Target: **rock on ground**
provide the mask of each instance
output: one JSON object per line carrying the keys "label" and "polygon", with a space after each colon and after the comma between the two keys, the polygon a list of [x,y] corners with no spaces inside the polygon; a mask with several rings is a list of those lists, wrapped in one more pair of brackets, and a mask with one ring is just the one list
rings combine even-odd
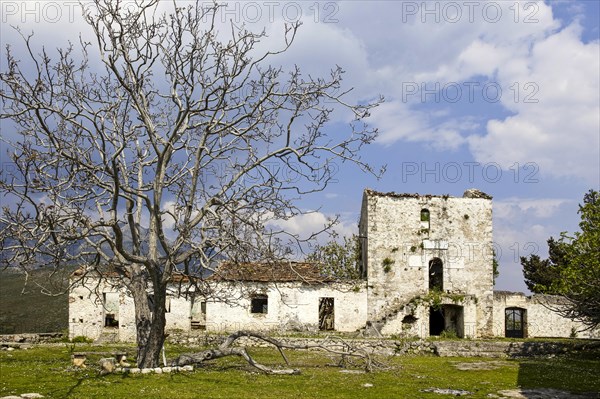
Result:
{"label": "rock on ground", "polygon": [[472,394],[473,393],[465,390],[453,389],[429,388],[427,389],[423,389],[420,391],[425,392],[430,392],[440,394],[456,396],[464,396]]}

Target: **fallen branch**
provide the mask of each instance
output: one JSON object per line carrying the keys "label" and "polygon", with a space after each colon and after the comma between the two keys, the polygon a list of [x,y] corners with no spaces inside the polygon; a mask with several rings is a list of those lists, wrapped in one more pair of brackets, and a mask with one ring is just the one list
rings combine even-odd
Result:
{"label": "fallen branch", "polygon": [[171,363],[172,366],[181,366],[202,363],[206,361],[233,355],[242,357],[252,366],[268,374],[283,374],[287,375],[296,374],[300,374],[300,370],[296,369],[274,369],[258,363],[250,356],[245,348],[236,347],[232,347],[237,340],[243,337],[258,339],[274,345],[282,356],[287,366],[289,362],[282,349],[307,350],[316,349],[341,356],[340,366],[344,366],[354,358],[361,359],[365,364],[365,369],[368,373],[373,370],[373,367],[384,368],[384,365],[373,360],[369,352],[361,348],[355,348],[351,345],[342,339],[337,337],[328,337],[318,344],[298,345],[285,343],[257,332],[247,331],[239,331],[229,335],[223,343],[216,349],[210,349],[195,353],[190,353],[182,354]]}

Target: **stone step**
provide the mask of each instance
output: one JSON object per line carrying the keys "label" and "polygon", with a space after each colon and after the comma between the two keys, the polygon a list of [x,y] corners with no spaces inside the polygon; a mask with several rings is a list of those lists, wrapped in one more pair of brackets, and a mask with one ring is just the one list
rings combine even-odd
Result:
{"label": "stone step", "polygon": [[119,341],[119,338],[118,331],[103,331],[99,337],[94,341],[94,344],[108,344],[115,343]]}

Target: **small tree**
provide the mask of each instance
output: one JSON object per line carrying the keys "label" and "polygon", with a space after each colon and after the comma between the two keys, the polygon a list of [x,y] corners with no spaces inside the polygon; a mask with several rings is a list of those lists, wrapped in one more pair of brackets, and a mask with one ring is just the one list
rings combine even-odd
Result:
{"label": "small tree", "polygon": [[343,238],[343,243],[339,243],[337,239],[337,235],[334,234],[332,240],[328,243],[324,245],[319,245],[315,247],[314,251],[307,256],[307,261],[316,262],[320,264],[321,268],[321,272],[325,275],[344,280],[360,279],[360,272],[358,266],[361,255],[359,237],[353,234],[350,238],[346,237]]}
{"label": "small tree", "polygon": [[600,200],[598,192],[591,189],[584,197],[578,212],[581,216],[580,231],[573,234],[561,233],[561,237],[557,241],[552,238],[548,240],[550,258],[542,261],[537,255],[532,255],[528,258],[522,257],[521,262],[524,268],[525,282],[532,291],[536,292],[560,295],[565,299],[565,305],[553,309],[566,317],[582,321],[590,328],[594,328],[600,325],[600,263]]}
{"label": "small tree", "polygon": [[553,286],[553,282],[560,280],[560,271],[567,263],[567,252],[570,244],[562,239],[556,241],[552,236],[547,240],[549,257],[547,259],[541,259],[539,255],[532,254],[528,257],[521,257],[521,262],[526,285],[532,292],[548,294],[558,294]]}
{"label": "small tree", "polygon": [[[94,42],[79,41],[79,56],[74,45],[59,50],[55,56],[34,50],[32,35],[22,35],[28,59],[23,63],[16,59],[10,45],[6,49],[7,69],[1,72],[2,118],[10,120],[15,128],[2,127],[2,140],[7,143],[14,168],[4,170],[0,183],[4,206],[1,221],[2,262],[25,269],[42,264],[58,269],[70,265],[117,274],[134,298],[137,336],[137,362],[140,367],[156,367],[164,340],[166,288],[175,275],[185,276],[198,292],[209,287],[197,282],[211,272],[218,259],[277,263],[289,257],[302,238],[274,228],[275,222],[305,213],[296,203],[300,195],[324,189],[331,180],[336,161],[349,161],[372,173],[371,167],[360,160],[359,149],[374,140],[377,133],[362,122],[381,100],[355,105],[346,104],[341,84],[343,71],[336,67],[326,79],[302,75],[298,67],[287,72],[268,64],[271,56],[288,50],[300,24],[286,25],[280,50],[259,54],[256,46],[266,35],[232,25],[221,33],[215,20],[220,6],[197,2],[161,15],[158,0],[129,2],[96,0],[84,8],[84,18],[94,34]],[[342,109],[353,116],[348,130],[329,134],[324,130],[334,109]]]}
{"label": "small tree", "polygon": [[496,281],[496,280],[500,273],[499,272],[499,263],[497,257],[496,251],[494,249],[492,254],[493,256],[493,280],[494,286]]}

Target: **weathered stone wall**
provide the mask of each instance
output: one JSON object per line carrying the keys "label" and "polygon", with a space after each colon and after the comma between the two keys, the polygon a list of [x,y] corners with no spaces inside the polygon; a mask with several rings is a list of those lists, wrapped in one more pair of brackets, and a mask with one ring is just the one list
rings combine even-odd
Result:
{"label": "weathered stone wall", "polygon": [[34,344],[39,344],[51,342],[55,342],[63,338],[64,334],[62,333],[57,332],[53,333],[34,333],[12,334],[8,334],[0,335],[0,343],[11,343]]}
{"label": "weathered stone wall", "polygon": [[[395,311],[415,297],[429,292],[429,261],[438,257],[443,263],[443,288],[445,292],[470,296],[477,299],[464,306],[465,335],[471,337],[491,336],[492,332],[492,209],[491,200],[482,198],[463,198],[385,194],[376,193],[366,190],[359,230],[364,239],[363,244],[367,247],[364,261],[368,280],[369,320],[380,320],[391,310]],[[386,318],[385,332],[390,333],[402,331],[402,319],[407,311],[401,311],[395,319]],[[429,335],[429,314],[423,310],[419,316],[418,336],[424,337]],[[429,211],[429,221],[421,221],[421,212],[424,208]]]}
{"label": "weathered stone wall", "polygon": [[525,337],[570,337],[574,335],[581,338],[600,338],[600,330],[587,330],[583,324],[564,317],[551,310],[560,307],[561,301],[559,297],[544,295],[537,295],[527,296],[522,293],[517,293],[498,291],[494,293],[494,335],[500,337],[505,336],[505,309],[510,308],[525,309]]}
{"label": "weathered stone wall", "polygon": [[[213,301],[208,302],[206,306],[206,330],[218,332],[250,329],[262,331],[284,331],[288,330],[305,331],[318,331],[319,317],[319,299],[327,297],[334,298],[334,328],[338,331],[355,331],[365,325],[367,308],[366,291],[363,281],[349,284],[306,285],[299,283],[251,283],[239,284],[231,286],[228,298],[240,298],[232,303]],[[258,293],[268,295],[268,310],[267,314],[251,313],[251,293]]]}
{"label": "weathered stone wall", "polygon": [[[364,339],[344,338],[343,341],[336,341],[335,337],[332,338],[304,337],[274,336],[281,343],[300,346],[311,346],[323,344],[333,345],[337,342],[342,346],[346,343],[356,348],[364,349],[372,353],[389,356],[400,354],[434,354],[436,351],[436,345],[435,341],[417,340]],[[181,333],[169,335],[168,341],[179,345],[190,346],[208,347],[220,345],[225,340],[226,336],[217,334]],[[248,338],[241,338],[236,341],[236,346],[274,347],[270,343],[260,340]]]}
{"label": "weathered stone wall", "polygon": [[[72,285],[69,295],[69,339],[79,336],[84,336],[93,339],[97,339],[102,332],[104,325],[104,309],[102,305],[102,297],[97,294],[99,292],[115,292],[102,283],[99,287],[99,283],[97,279],[86,279],[86,285]],[[98,290],[94,289],[98,286]]]}
{"label": "weathered stone wall", "polygon": [[[248,283],[238,284],[220,283],[218,300],[207,300],[204,329],[214,332],[222,332],[249,329],[261,331],[317,331],[319,322],[319,299],[325,297],[334,298],[334,328],[338,331],[355,331],[365,325],[367,305],[365,283],[360,281],[353,283],[338,283],[309,285],[298,282],[292,283]],[[136,339],[135,320],[135,310],[132,297],[124,290],[106,281],[89,278],[87,286],[77,285],[72,288],[69,298],[69,338],[84,336],[94,340],[100,339],[103,334],[111,334],[121,341],[132,341]],[[191,331],[192,298],[180,296],[173,288],[167,295],[166,332]],[[268,313],[251,313],[251,295],[256,293],[266,294],[268,298]],[[118,328],[105,327],[105,317],[107,313],[114,314],[118,320]],[[107,297],[112,303],[106,305]]]}
{"label": "weathered stone wall", "polygon": [[[94,340],[100,338],[103,333],[115,334],[117,339],[121,341],[133,341],[136,337],[134,300],[125,289],[120,287],[115,280],[113,285],[109,280],[90,277],[86,279],[86,285],[74,285],[70,292],[69,299],[69,338],[71,339],[77,336],[84,336]],[[178,295],[177,290],[169,290],[167,300],[169,304],[166,316],[166,330],[190,330],[191,301]],[[118,328],[105,327],[105,317],[107,313],[115,314],[118,324]],[[109,304],[104,303],[108,297]]]}
{"label": "weathered stone wall", "polygon": [[[582,352],[588,355],[595,353],[600,354],[600,341],[596,340],[535,341],[518,341],[508,340],[504,341],[484,340],[410,340],[376,339],[360,339],[344,338],[344,342],[356,348],[360,348],[376,354],[385,356],[409,354],[434,355],[445,357],[522,357],[556,355],[570,353]],[[168,340],[173,343],[188,346],[200,346],[205,347],[218,346],[225,340],[226,336],[213,334],[190,334],[180,333],[169,336]],[[336,339],[289,337],[274,337],[282,343],[300,346],[305,346],[334,343]],[[269,343],[255,339],[241,338],[235,343],[240,346],[273,347]]]}
{"label": "weathered stone wall", "polygon": [[[597,337],[599,332],[583,332],[581,324],[561,317],[544,306],[541,297],[528,298],[523,295],[493,293],[492,216],[492,202],[485,194],[476,198],[470,194],[462,198],[444,196],[383,194],[367,190],[363,197],[359,234],[362,250],[361,273],[368,280],[345,284],[336,283],[311,285],[300,283],[236,283],[217,282],[214,287],[221,291],[207,302],[201,326],[211,332],[221,332],[245,329],[268,331],[318,331],[320,298],[334,298],[334,328],[338,331],[357,331],[369,324],[368,330],[376,335],[424,338],[430,336],[430,302],[416,300],[429,294],[429,263],[437,257],[442,263],[444,295],[435,306],[441,305],[452,320],[459,336],[478,338],[505,335],[505,309],[511,307],[526,309],[526,337],[569,337],[574,330],[579,337]],[[69,338],[82,335],[96,340],[109,332],[121,341],[132,341],[136,337],[133,300],[126,291],[103,280],[89,279],[86,284],[73,286],[69,298]],[[197,309],[193,316],[192,300],[173,291],[168,296],[167,332],[191,331],[192,316],[197,317]],[[268,295],[268,313],[251,313],[251,294]],[[119,328],[107,330],[104,326],[106,313],[117,313]],[[421,211],[428,210],[429,220],[422,220]]]}
{"label": "weathered stone wall", "polygon": [[[309,285],[298,283],[264,284],[246,284],[222,287],[220,299],[230,298],[231,302],[208,301],[205,330],[217,333],[242,329],[268,331],[317,331],[319,299],[325,297],[334,298],[334,328],[338,331],[352,332],[364,327],[368,319],[368,295],[364,282],[351,284]],[[133,299],[123,291],[117,292],[119,329],[104,328],[105,309],[103,305],[103,293],[116,293],[118,288],[108,283],[95,281],[92,285],[97,289],[91,292],[87,287],[74,287],[70,294],[69,339],[80,335],[96,340],[105,332],[115,333],[120,341],[133,341],[136,337]],[[558,306],[558,302],[555,297],[545,296],[528,297],[520,293],[496,292],[494,297],[493,318],[493,336],[505,336],[505,320],[504,313],[506,308],[520,308],[526,310],[526,322],[525,337],[570,337],[574,331],[577,337],[588,338],[600,337],[600,331],[585,331],[582,324],[562,317],[548,309],[547,305]],[[429,336],[428,305],[412,306],[398,307],[378,328],[383,336],[424,337]],[[167,332],[191,330],[191,300],[172,293],[168,297],[170,311],[166,314]],[[443,299],[442,304],[454,305],[458,303],[463,307],[464,337],[476,336],[480,309],[478,297],[465,295],[463,299],[456,303],[447,298]],[[255,292],[268,294],[268,312],[264,314],[250,312],[250,295]],[[411,324],[402,323],[403,316],[411,313],[418,321]],[[393,291],[396,298],[402,298],[401,292]],[[422,290],[418,294],[425,296]]]}
{"label": "weathered stone wall", "polygon": [[525,357],[555,355],[582,352],[589,356],[593,353],[600,354],[600,341],[586,341],[578,340],[558,342],[554,341],[498,341],[476,340],[455,340],[451,341],[438,341],[434,343],[436,354],[443,357]]}

